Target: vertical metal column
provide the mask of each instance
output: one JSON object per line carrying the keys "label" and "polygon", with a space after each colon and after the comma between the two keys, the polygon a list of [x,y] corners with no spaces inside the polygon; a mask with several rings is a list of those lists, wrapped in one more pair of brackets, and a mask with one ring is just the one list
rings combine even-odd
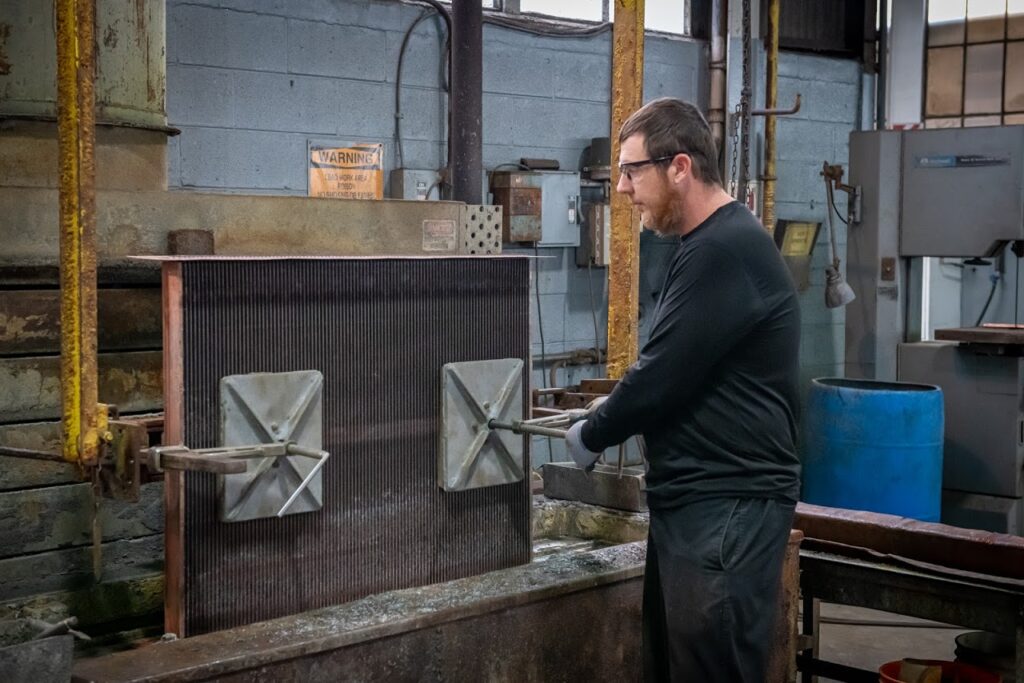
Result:
{"label": "vertical metal column", "polygon": [[[769,112],[765,118],[765,168],[763,176],[763,210],[762,221],[764,226],[770,233],[774,232],[776,219],[775,210],[776,168],[776,116]],[[766,70],[766,98],[765,107],[768,112],[774,111],[777,107],[779,39],[780,0],[769,0],[768,11]]]}
{"label": "vertical metal column", "polygon": [[[639,261],[639,223],[630,201],[626,196],[613,191],[611,199],[611,224],[608,315],[608,358],[607,373],[610,378],[620,378],[635,360],[638,352],[638,283]],[[640,107],[642,100],[644,33],[644,0],[615,0],[612,63],[612,113],[611,128],[612,188],[620,181],[617,163],[620,150],[618,131],[631,113]]]}
{"label": "vertical metal column", "polygon": [[482,204],[482,7],[479,0],[454,0],[452,7],[452,55],[450,119],[451,169],[452,199],[472,204]]}
{"label": "vertical metal column", "polygon": [[57,20],[59,181],[60,226],[62,449],[65,459],[87,465],[96,463],[98,448],[98,400],[97,396],[95,182],[94,145],[95,132],[94,93],[95,71],[95,0],[59,0],[56,5]]}

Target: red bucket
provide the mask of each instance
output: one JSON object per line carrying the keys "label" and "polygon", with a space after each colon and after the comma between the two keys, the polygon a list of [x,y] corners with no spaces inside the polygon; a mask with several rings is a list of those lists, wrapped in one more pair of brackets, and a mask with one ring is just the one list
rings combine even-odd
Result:
{"label": "red bucket", "polygon": [[[999,674],[976,667],[958,662],[953,662],[934,660],[913,660],[916,663],[940,666],[942,671],[942,683],[1001,683],[1002,678]],[[916,683],[916,681],[908,681],[899,677],[903,661],[894,661],[884,664],[879,670],[881,683]]]}

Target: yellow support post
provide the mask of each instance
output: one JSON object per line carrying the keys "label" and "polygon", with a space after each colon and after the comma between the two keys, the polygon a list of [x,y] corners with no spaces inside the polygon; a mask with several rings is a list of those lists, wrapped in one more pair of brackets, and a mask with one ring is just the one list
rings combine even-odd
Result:
{"label": "yellow support post", "polygon": [[[621,378],[638,356],[638,318],[639,220],[628,197],[613,191],[611,198],[611,220],[608,315],[608,354],[607,375],[611,378]],[[619,151],[618,132],[629,115],[642,105],[644,34],[644,0],[615,0],[613,34],[612,73],[611,139],[612,183],[614,189],[619,180],[618,161]]]}
{"label": "yellow support post", "polygon": [[95,224],[94,106],[95,54],[94,48],[95,0],[57,0],[57,97],[59,160],[61,328],[62,450],[65,460],[86,466],[95,464],[98,452],[98,408],[96,352],[96,247]]}

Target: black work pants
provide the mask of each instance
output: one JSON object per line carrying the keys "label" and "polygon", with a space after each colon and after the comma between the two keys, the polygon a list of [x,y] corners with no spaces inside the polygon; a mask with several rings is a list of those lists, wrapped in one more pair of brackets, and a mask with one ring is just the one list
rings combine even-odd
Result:
{"label": "black work pants", "polygon": [[793,520],[794,504],[782,501],[750,498],[715,498],[665,510],[651,511],[643,600],[644,677],[647,682],[759,683],[763,682],[778,609],[779,586],[784,555]]}

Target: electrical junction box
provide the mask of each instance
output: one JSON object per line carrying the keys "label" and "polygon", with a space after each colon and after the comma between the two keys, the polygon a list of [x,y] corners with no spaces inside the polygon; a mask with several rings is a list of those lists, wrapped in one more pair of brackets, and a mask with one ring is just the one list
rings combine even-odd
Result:
{"label": "electrical junction box", "polygon": [[420,200],[439,200],[441,188],[440,177],[437,171],[416,169],[399,168],[391,171],[390,176],[390,189],[389,196],[393,199]]}
{"label": "electrical junction box", "polygon": [[542,247],[577,247],[580,243],[580,177],[578,172],[568,171],[501,171],[492,173],[491,184],[495,203],[503,207],[503,237],[506,242],[533,242]]}
{"label": "electrical junction box", "polygon": [[609,204],[603,203],[587,204],[587,212],[580,231],[580,243],[576,250],[576,262],[579,267],[603,267],[609,265],[610,259],[611,208]]}

